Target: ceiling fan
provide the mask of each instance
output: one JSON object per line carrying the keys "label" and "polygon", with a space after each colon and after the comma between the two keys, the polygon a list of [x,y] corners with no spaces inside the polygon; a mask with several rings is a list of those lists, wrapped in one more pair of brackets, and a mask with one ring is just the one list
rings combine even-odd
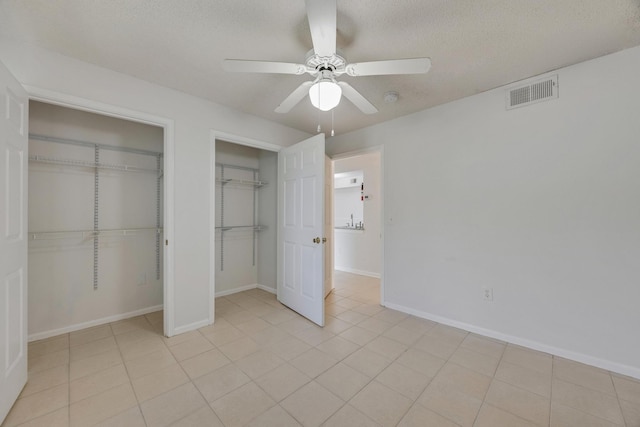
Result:
{"label": "ceiling fan", "polygon": [[225,59],[224,64],[225,71],[236,72],[271,73],[300,75],[307,73],[316,78],[311,81],[304,82],[289,95],[274,111],[280,113],[287,113],[308,94],[313,105],[323,111],[328,111],[336,107],[343,95],[365,114],[377,113],[377,108],[349,84],[343,81],[337,81],[336,77],[346,74],[352,77],[382,75],[427,73],[431,65],[430,58],[420,58],[389,60],[357,63],[347,63],[345,59],[336,52],[336,23],[337,9],[336,0],[305,0],[307,15],[314,48],[308,53],[304,64],[234,59]]}

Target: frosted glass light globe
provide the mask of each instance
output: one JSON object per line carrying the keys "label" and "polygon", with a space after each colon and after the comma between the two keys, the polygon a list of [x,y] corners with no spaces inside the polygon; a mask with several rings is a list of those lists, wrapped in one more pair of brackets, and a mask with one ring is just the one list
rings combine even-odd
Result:
{"label": "frosted glass light globe", "polygon": [[328,111],[336,107],[339,103],[341,98],[342,90],[338,84],[330,80],[320,80],[309,88],[309,95],[312,105],[322,111]]}

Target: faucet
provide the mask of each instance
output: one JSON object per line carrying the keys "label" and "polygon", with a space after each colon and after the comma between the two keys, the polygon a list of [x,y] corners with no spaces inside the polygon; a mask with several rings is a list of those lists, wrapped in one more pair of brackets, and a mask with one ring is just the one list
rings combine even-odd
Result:
{"label": "faucet", "polygon": [[351,214],[350,218],[351,216],[351,227],[355,226],[354,225],[353,220],[353,214]]}

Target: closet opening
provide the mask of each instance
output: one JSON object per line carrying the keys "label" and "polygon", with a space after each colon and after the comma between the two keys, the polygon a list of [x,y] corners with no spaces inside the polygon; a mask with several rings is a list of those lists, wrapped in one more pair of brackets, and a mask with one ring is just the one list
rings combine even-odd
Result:
{"label": "closet opening", "polygon": [[214,247],[212,264],[214,268],[215,297],[220,297],[255,288],[276,294],[277,284],[277,226],[277,179],[278,153],[272,150],[253,147],[239,144],[217,138],[214,143],[215,147],[214,232]]}
{"label": "closet opening", "polygon": [[33,100],[29,104],[28,230],[29,234],[28,261],[29,288],[28,297],[29,341],[37,340],[129,318],[144,315],[156,332],[164,335],[164,243],[164,164],[165,128]]}

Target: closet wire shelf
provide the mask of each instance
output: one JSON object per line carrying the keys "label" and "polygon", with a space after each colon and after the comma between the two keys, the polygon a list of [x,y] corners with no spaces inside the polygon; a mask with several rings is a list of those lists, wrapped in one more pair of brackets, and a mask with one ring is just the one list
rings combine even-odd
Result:
{"label": "closet wire shelf", "polygon": [[140,172],[157,173],[162,174],[162,170],[148,168],[144,168],[127,165],[114,164],[98,162],[99,163],[81,160],[57,158],[38,155],[29,156],[29,161],[41,163],[79,167],[106,169],[115,170],[125,172]]}
{"label": "closet wire shelf", "polygon": [[[90,230],[66,231],[29,232],[29,240],[69,239],[73,238],[92,239],[94,256],[93,269],[93,289],[98,290],[98,281],[99,241],[100,237],[119,236],[128,236],[143,232],[154,231],[156,235],[155,249],[156,253],[156,278],[160,280],[161,237],[163,233],[161,226],[160,206],[161,186],[163,175],[162,163],[163,153],[159,152],[106,144],[34,134],[30,133],[28,139],[52,143],[80,146],[94,150],[94,162],[82,160],[60,158],[38,155],[29,156],[29,161],[40,163],[89,168],[94,170],[94,228]],[[156,174],[156,228],[99,229],[99,191],[100,169],[107,169],[125,172],[144,172]],[[147,156],[156,157],[156,169],[100,162],[100,150],[116,151]]]}
{"label": "closet wire shelf", "polygon": [[[220,185],[220,226],[215,227],[216,232],[220,231],[220,264],[219,262],[220,271],[224,271],[225,236],[226,232],[243,230],[252,232],[253,236],[252,242],[253,246],[252,253],[252,265],[256,266],[256,243],[257,233],[267,228],[257,224],[257,198],[256,191],[269,183],[259,180],[258,173],[258,169],[243,166],[220,163],[216,163],[215,166],[220,169],[220,175],[215,179],[216,183]],[[229,191],[235,188],[248,187],[253,190],[253,216],[251,225],[230,226],[225,224],[225,189],[229,184]],[[245,171],[251,173],[253,180],[225,178],[225,169],[232,169]]]}
{"label": "closet wire shelf", "polygon": [[94,230],[53,231],[39,232],[29,232],[29,241],[42,240],[71,239],[76,238],[88,239],[100,236],[104,237],[115,236],[123,236],[123,237],[135,235],[144,232],[154,232],[154,234],[161,235],[163,234],[163,228],[130,228],[126,229],[116,229]]}
{"label": "closet wire shelf", "polygon": [[219,230],[223,232],[227,231],[238,230],[262,231],[266,229],[266,227],[264,226],[253,226],[249,225],[247,226],[225,226],[215,227],[216,230]]}

